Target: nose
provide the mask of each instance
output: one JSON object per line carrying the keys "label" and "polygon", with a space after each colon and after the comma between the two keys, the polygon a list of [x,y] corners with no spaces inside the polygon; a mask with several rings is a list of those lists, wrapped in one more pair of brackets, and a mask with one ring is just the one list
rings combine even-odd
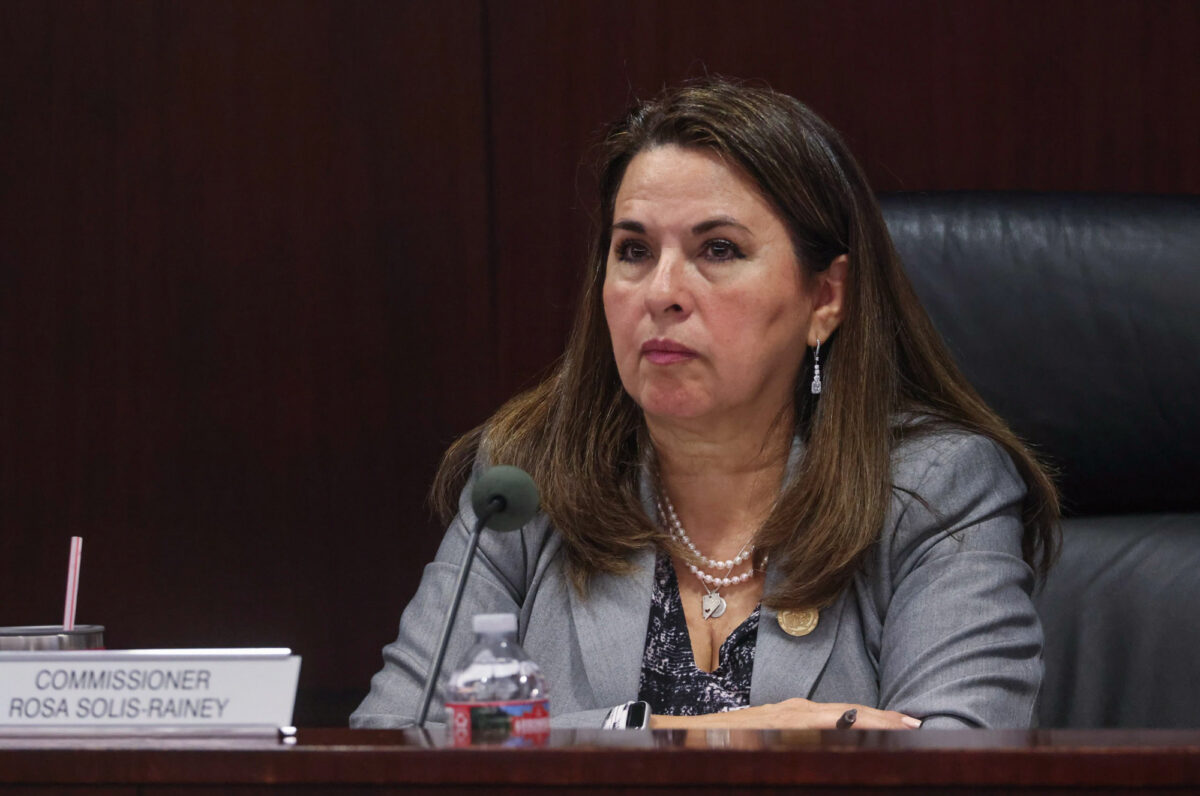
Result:
{"label": "nose", "polygon": [[687,262],[680,252],[672,250],[663,250],[649,278],[645,293],[646,308],[654,315],[674,313],[687,314],[691,309],[690,295],[687,288],[686,272]]}

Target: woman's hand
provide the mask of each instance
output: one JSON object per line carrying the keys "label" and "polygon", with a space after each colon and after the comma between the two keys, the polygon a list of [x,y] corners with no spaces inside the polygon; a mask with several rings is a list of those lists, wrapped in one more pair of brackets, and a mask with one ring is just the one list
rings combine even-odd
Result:
{"label": "woman's hand", "polygon": [[865,706],[845,703],[821,703],[795,697],[786,701],[725,712],[693,716],[652,715],[650,729],[718,728],[737,729],[836,729],[839,721],[849,710],[855,710],[856,714],[851,727],[855,729],[916,729],[922,724],[919,720],[894,711],[885,711]]}

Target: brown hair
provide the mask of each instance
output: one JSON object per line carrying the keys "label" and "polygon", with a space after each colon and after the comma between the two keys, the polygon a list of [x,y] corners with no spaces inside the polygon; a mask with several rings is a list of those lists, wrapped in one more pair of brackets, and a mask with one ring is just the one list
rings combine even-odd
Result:
{"label": "brown hair", "polygon": [[[801,266],[817,273],[842,253],[849,259],[843,322],[822,348],[824,391],[819,398],[801,388],[811,377],[811,356],[802,368],[795,393],[795,430],[806,442],[805,456],[755,539],[759,556],[767,551],[786,571],[766,601],[776,609],[827,604],[844,588],[882,527],[891,496],[891,454],[900,437],[947,425],[979,433],[995,441],[1010,455],[1026,484],[1023,548],[1026,561],[1044,573],[1057,551],[1058,497],[1047,472],[962,376],[921,305],[899,261],[878,206],[862,172],[837,133],[807,107],[787,95],[718,78],[707,78],[664,92],[658,99],[636,105],[602,140],[599,163],[600,219],[593,241],[586,284],[565,353],[548,379],[508,402],[483,425],[457,441],[446,454],[434,486],[434,500],[448,517],[457,509],[457,495],[477,454],[493,463],[515,464],[529,471],[541,487],[543,509],[563,538],[568,571],[577,587],[584,588],[590,573],[627,571],[631,552],[665,540],[641,504],[639,486],[649,444],[641,411],[621,386],[604,317],[602,295],[615,199],[627,165],[639,151],[665,144],[712,149],[751,177],[788,228]],[[905,412],[924,421],[896,423]]]}

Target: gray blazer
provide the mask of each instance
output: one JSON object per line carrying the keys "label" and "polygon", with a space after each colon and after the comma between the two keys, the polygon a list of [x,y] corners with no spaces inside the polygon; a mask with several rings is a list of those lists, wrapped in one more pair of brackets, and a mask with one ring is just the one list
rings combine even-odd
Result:
{"label": "gray blazer", "polygon": [[[896,710],[925,720],[925,727],[1030,727],[1042,677],[1042,632],[1029,595],[1035,578],[1021,556],[1020,508],[1025,488],[1008,456],[990,440],[961,432],[937,432],[904,442],[893,456],[893,498],[880,539],[847,589],[819,614],[818,626],[808,636],[794,637],[782,632],[775,612],[763,606],[756,644],[750,699],[753,706],[798,697],[824,702],[849,702]],[[561,539],[542,514],[516,533],[484,532],[445,660],[452,667],[473,641],[468,618],[477,613],[517,613],[520,642],[546,675],[554,727],[598,727],[611,706],[637,698],[652,588],[655,550],[638,553],[630,576],[595,576],[586,597],[571,589],[562,566]],[[402,727],[413,723],[426,673],[475,516],[469,506],[469,485],[434,561],[427,566],[416,596],[403,612],[397,640],[383,649],[384,668],[373,677],[369,694],[350,719],[352,727]],[[643,497],[649,515],[654,516],[651,486],[643,479]],[[445,711],[436,696],[429,718],[441,722]],[[769,565],[765,586],[768,591],[779,572]]]}

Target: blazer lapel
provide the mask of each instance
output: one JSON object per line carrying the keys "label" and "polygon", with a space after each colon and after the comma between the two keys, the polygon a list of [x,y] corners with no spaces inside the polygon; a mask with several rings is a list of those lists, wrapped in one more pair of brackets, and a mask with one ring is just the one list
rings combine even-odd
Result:
{"label": "blazer lapel", "polygon": [[[763,606],[761,610],[751,684],[750,704],[757,705],[779,702],[792,697],[809,698],[830,656],[847,596],[846,590],[832,604],[820,610],[816,628],[806,636],[795,637],[785,633],[779,625],[776,611]],[[769,565],[764,590],[768,593],[779,571]]]}
{"label": "blazer lapel", "polygon": [[585,669],[598,707],[622,703],[637,698],[652,593],[655,550],[647,549],[636,554],[633,560],[635,571],[625,576],[604,574],[592,577],[586,597],[581,597],[569,588],[572,614]]}

